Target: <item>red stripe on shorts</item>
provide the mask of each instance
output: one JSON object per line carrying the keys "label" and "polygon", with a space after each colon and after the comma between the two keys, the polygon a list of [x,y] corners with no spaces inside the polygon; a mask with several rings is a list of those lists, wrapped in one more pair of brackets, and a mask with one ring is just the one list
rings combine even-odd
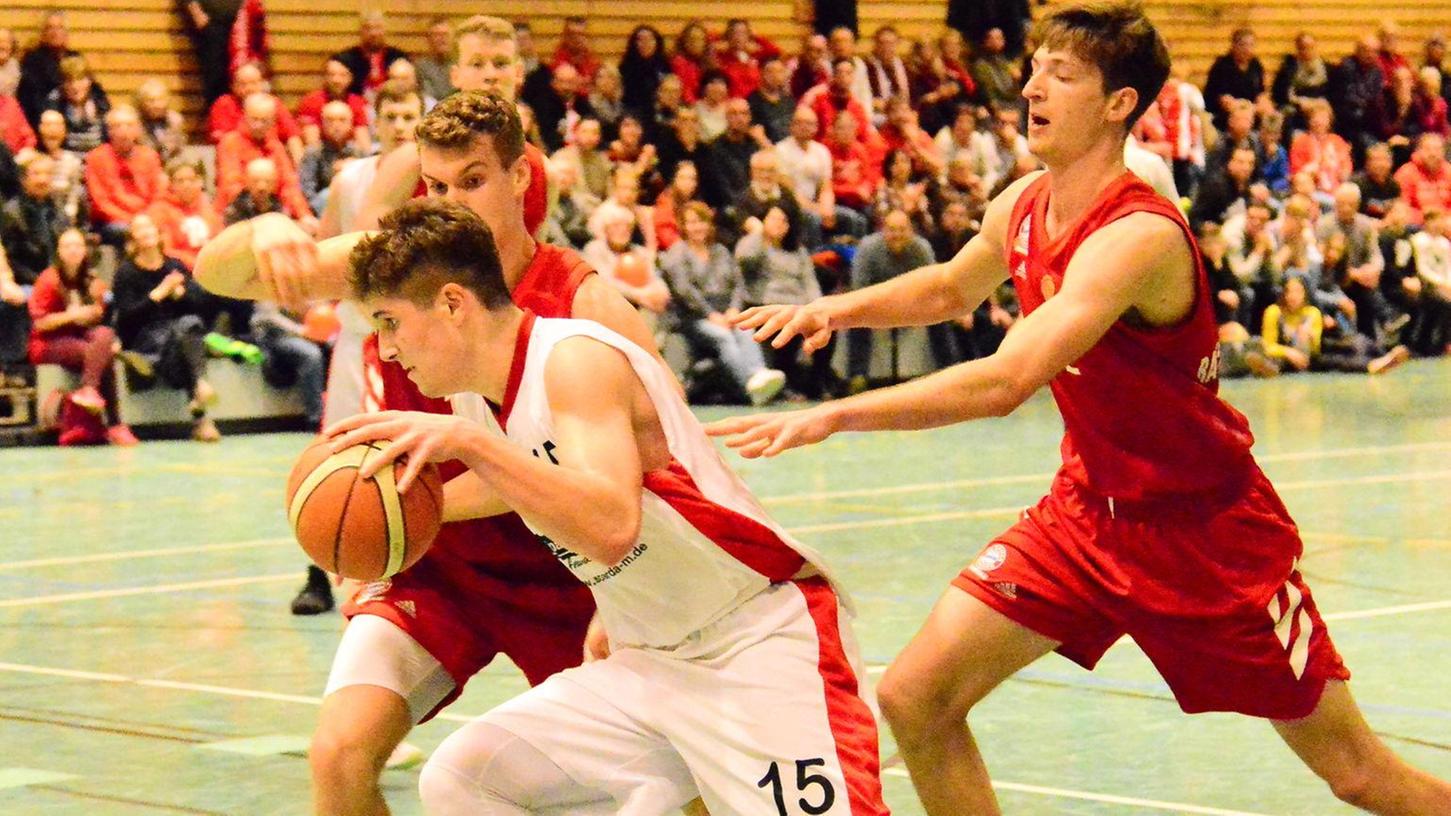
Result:
{"label": "red stripe on shorts", "polygon": [[838,760],[847,788],[851,816],[886,816],[890,813],[882,798],[878,736],[874,715],[861,697],[859,685],[840,639],[838,597],[824,578],[816,577],[793,582],[803,595],[817,631],[819,647],[819,671],[824,683],[828,720],[836,747]]}

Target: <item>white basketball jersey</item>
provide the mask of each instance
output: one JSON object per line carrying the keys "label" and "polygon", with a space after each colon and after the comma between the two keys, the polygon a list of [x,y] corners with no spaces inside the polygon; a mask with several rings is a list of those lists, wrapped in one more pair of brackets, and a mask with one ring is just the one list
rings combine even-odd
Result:
{"label": "white basketball jersey", "polygon": [[[571,550],[568,542],[543,541],[572,573],[591,588],[607,632],[615,644],[664,648],[680,644],[693,633],[721,618],[772,584],[803,574],[828,574],[819,555],[790,537],[767,513],[736,474],[726,465],[675,388],[672,376],[659,360],[613,331],[591,321],[538,318],[527,312],[514,362],[513,400],[502,406],[501,419],[508,439],[543,459],[558,462],[553,420],[545,385],[545,366],[553,349],[563,340],[583,336],[617,349],[626,356],[656,409],[672,459],[667,469],[644,473],[641,529],[635,547],[616,565],[599,564]],[[492,407],[477,393],[451,396],[454,414],[482,421],[492,418]]]}

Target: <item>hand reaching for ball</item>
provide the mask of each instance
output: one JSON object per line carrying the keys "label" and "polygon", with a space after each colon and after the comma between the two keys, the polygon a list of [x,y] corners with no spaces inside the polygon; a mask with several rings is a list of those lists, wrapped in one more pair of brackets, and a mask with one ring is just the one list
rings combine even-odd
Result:
{"label": "hand reaching for ball", "polygon": [[386,411],[352,416],[333,424],[322,432],[331,440],[332,449],[336,452],[358,444],[382,440],[388,441],[376,457],[371,458],[360,472],[360,478],[368,478],[401,457],[406,457],[407,464],[398,482],[398,492],[407,493],[425,464],[465,458],[475,434],[482,432],[482,426],[457,416],[419,412]]}

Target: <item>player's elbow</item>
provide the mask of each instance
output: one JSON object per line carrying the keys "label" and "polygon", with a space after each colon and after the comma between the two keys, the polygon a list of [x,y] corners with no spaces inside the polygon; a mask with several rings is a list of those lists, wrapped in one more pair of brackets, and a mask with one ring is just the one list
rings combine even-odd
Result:
{"label": "player's elbow", "polygon": [[639,543],[641,524],[640,509],[637,502],[632,513],[622,508],[622,512],[602,517],[617,519],[616,523],[609,525],[607,529],[600,529],[595,533],[598,561],[612,567],[618,565],[630,555]]}
{"label": "player's elbow", "polygon": [[1010,379],[995,383],[989,388],[987,404],[989,415],[995,417],[1005,417],[1011,414],[1031,396],[1032,390],[1017,382]]}

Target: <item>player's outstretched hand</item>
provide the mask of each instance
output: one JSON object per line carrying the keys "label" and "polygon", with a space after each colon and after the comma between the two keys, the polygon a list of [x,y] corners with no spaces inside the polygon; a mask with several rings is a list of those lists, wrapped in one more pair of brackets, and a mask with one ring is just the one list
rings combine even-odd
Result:
{"label": "player's outstretched hand", "polygon": [[733,321],[736,327],[744,329],[754,329],[754,339],[758,342],[763,342],[774,335],[771,344],[774,348],[782,348],[798,335],[804,339],[803,349],[810,353],[825,347],[830,340],[832,333],[828,317],[822,308],[813,303],[802,305],[768,305],[749,308],[737,315]]}
{"label": "player's outstretched hand", "polygon": [[821,442],[835,432],[834,424],[824,405],[797,411],[739,416],[708,424],[704,428],[709,435],[724,438],[724,443],[745,458],[772,457],[786,450]]}
{"label": "player's outstretched hand", "polygon": [[316,240],[288,216],[274,212],[251,220],[251,248],[263,293],[267,298],[295,311],[304,312],[310,300],[314,299],[312,284],[318,273],[318,250]]}
{"label": "player's outstretched hand", "polygon": [[331,440],[333,452],[338,452],[354,445],[381,440],[389,440],[376,457],[371,457],[360,470],[360,477],[369,478],[400,457],[406,457],[407,464],[397,484],[399,492],[407,492],[425,463],[445,461],[462,458],[472,435],[470,431],[478,426],[460,417],[422,412],[386,411],[353,416],[335,423],[324,430],[323,434]]}

